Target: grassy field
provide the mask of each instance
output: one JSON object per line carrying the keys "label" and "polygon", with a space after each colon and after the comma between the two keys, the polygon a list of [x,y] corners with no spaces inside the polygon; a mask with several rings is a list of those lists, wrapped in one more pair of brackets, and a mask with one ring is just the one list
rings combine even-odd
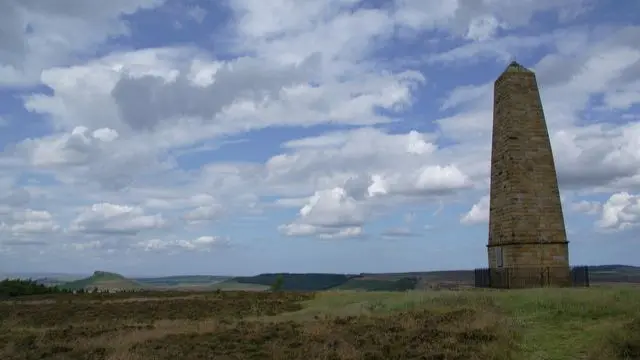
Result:
{"label": "grassy field", "polygon": [[543,289],[504,291],[475,290],[463,291],[357,292],[288,293],[223,291],[204,293],[166,292],[119,294],[57,295],[0,302],[0,359],[271,359],[477,359],[541,359],[560,360],[565,359],[606,360],[640,359],[640,288],[616,286],[585,289]]}

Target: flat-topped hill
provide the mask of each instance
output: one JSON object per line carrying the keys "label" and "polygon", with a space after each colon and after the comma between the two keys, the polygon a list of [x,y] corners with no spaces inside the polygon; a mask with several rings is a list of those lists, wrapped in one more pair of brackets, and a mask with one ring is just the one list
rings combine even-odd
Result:
{"label": "flat-topped hill", "polygon": [[126,278],[122,275],[116,273],[103,271],[95,271],[92,276],[82,279],[65,283],[60,286],[63,288],[74,290],[85,289],[91,289],[96,288],[102,290],[119,289],[124,290],[143,289],[144,285],[134,280]]}

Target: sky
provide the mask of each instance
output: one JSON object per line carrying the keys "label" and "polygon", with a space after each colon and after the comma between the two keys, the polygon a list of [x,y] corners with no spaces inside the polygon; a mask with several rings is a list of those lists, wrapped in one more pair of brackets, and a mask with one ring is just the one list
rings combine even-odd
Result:
{"label": "sky", "polygon": [[0,272],[89,272],[103,270],[142,276],[181,274],[247,275],[268,272],[387,272],[468,269],[487,265],[488,210],[493,82],[513,59],[536,72],[556,162],[572,265],[619,264],[640,265],[640,31],[640,1],[589,0],[123,0],[3,0],[0,9]]}

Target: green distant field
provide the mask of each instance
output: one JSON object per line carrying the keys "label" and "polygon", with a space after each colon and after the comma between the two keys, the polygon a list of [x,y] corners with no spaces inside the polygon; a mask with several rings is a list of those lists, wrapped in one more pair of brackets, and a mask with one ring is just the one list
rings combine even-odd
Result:
{"label": "green distant field", "polygon": [[247,277],[236,277],[231,280],[243,284],[257,284],[269,287],[273,284],[281,277],[282,283],[281,290],[300,291],[321,291],[331,289],[344,283],[355,276],[353,275],[322,273],[271,273],[267,274],[263,274]]}
{"label": "green distant field", "polygon": [[218,289],[226,291],[264,291],[269,290],[270,286],[260,284],[242,283],[237,282],[233,280],[229,280],[222,282],[218,283],[211,286],[212,289]]}
{"label": "green distant field", "polygon": [[170,287],[174,286],[178,287],[201,286],[213,285],[220,282],[230,279],[232,277],[226,276],[195,275],[190,276],[174,276],[151,278],[135,278],[134,280],[142,284],[161,287]]}
{"label": "green distant field", "polygon": [[387,278],[379,279],[368,277],[362,278],[354,278],[336,287],[332,288],[332,290],[350,290],[373,291],[403,291],[415,289],[418,279],[414,277],[404,277],[396,279],[394,278]]}

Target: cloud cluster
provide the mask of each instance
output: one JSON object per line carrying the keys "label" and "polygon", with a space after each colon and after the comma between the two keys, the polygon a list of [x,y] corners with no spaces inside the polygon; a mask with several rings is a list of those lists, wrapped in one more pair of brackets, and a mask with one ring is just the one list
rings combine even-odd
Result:
{"label": "cloud cluster", "polygon": [[80,232],[90,234],[113,234],[134,235],[144,230],[160,228],[166,224],[166,220],[159,214],[150,215],[146,214],[142,208],[138,207],[105,203],[99,203],[83,210],[71,223],[70,230],[76,232]]}
{"label": "cloud cluster", "polygon": [[14,235],[34,234],[43,233],[50,233],[58,230],[59,226],[55,222],[51,214],[47,211],[26,209],[21,211],[12,213],[11,220],[9,224],[3,222],[0,226],[0,229],[8,231]]}
{"label": "cloud cluster", "polygon": [[[116,246],[151,253],[209,249],[233,243],[235,233],[244,234],[248,215],[268,218],[253,230],[265,236],[336,238],[366,237],[371,221],[407,213],[409,207],[440,206],[436,214],[467,225],[484,224],[488,218],[493,79],[512,55],[521,56],[537,72],[563,196],[571,197],[573,216],[597,215],[599,229],[629,229],[637,222],[634,207],[640,182],[640,119],[637,112],[640,95],[640,27],[626,24],[573,26],[589,9],[589,1],[434,1],[396,0],[380,8],[358,0],[302,1],[231,0],[225,3],[232,15],[220,30],[227,39],[210,47],[198,42],[151,47],[134,43],[136,15],[158,9],[177,11],[204,32],[212,9],[156,0],[63,2],[54,7],[41,2],[8,0],[0,8],[0,86],[14,90],[23,109],[17,114],[0,114],[0,126],[16,135],[0,156],[0,190],[0,230],[7,235],[0,245],[44,239],[33,234],[49,233],[54,240],[82,251],[117,251]],[[410,239],[430,221],[420,212],[419,220],[380,230],[381,238]],[[16,127],[33,119],[48,129],[42,133]],[[553,22],[541,24],[537,14],[554,14]],[[550,28],[540,37],[531,25]]]}
{"label": "cloud cluster", "polygon": [[143,10],[155,8],[163,4],[165,0],[116,0],[107,2],[90,0],[79,3],[72,1],[65,1],[54,3],[34,0],[8,0],[2,2],[0,16],[0,86],[26,86],[39,83],[39,72],[52,66],[69,64],[77,58],[94,52],[108,39],[130,34],[130,28],[122,17]]}
{"label": "cloud cluster", "polygon": [[608,230],[622,230],[634,227],[640,224],[640,196],[630,194],[626,192],[620,192],[612,195],[602,206],[602,216],[597,223],[599,227]]}
{"label": "cloud cluster", "polygon": [[461,223],[469,225],[472,224],[483,223],[487,223],[489,219],[489,214],[490,200],[489,196],[483,196],[477,203],[473,205],[469,211],[461,217]]}
{"label": "cloud cluster", "polygon": [[133,244],[133,248],[139,248],[145,251],[171,251],[175,252],[177,250],[202,251],[209,251],[217,247],[226,246],[228,243],[228,239],[215,236],[201,236],[191,240],[176,240],[160,239],[156,238],[142,241]]}

